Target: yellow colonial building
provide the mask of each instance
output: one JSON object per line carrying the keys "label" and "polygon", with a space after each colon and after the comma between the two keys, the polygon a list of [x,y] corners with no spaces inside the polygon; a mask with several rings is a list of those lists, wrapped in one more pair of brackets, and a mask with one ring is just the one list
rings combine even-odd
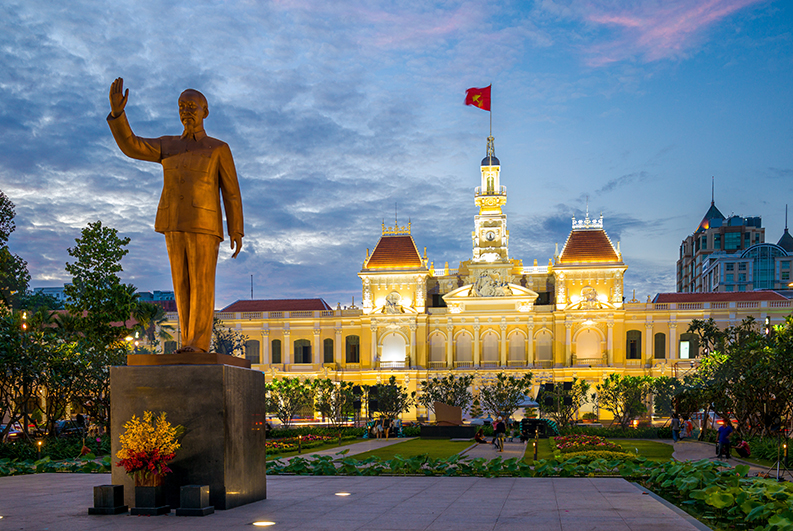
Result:
{"label": "yellow colonial building", "polygon": [[[477,382],[486,381],[498,373],[533,373],[535,384],[579,378],[595,384],[611,373],[679,376],[692,367],[699,352],[696,336],[686,333],[692,319],[714,318],[721,327],[738,324],[746,315],[779,324],[791,311],[791,301],[776,291],[733,293],[666,293],[645,302],[626,300],[623,279],[626,268],[619,246],[608,238],[603,217],[573,220],[567,241],[545,265],[508,258],[509,232],[503,208],[507,201],[506,188],[501,185],[501,165],[494,152],[493,137],[488,137],[487,156],[482,160],[480,186],[473,193],[479,212],[473,219],[472,257],[454,269],[427,262],[426,247],[421,254],[411,234],[411,226],[382,227],[382,235],[371,253],[367,251],[359,276],[363,286],[361,307],[331,308],[321,299],[281,300],[241,300],[216,313],[226,326],[242,331],[248,338],[246,358],[269,379],[283,376],[322,377],[368,384],[386,381],[392,374],[412,391],[425,378],[453,373],[474,373]],[[427,414],[421,408],[406,415],[408,419]]]}

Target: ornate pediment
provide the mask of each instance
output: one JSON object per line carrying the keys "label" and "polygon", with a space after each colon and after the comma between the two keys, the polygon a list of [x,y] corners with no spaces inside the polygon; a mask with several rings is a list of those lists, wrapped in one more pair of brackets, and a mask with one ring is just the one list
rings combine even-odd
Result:
{"label": "ornate pediment", "polygon": [[472,311],[492,309],[501,309],[508,311],[529,312],[533,310],[533,306],[539,295],[534,291],[518,285],[506,282],[499,282],[485,275],[480,275],[481,283],[468,284],[454,290],[443,296],[450,313],[463,313],[467,311]]}

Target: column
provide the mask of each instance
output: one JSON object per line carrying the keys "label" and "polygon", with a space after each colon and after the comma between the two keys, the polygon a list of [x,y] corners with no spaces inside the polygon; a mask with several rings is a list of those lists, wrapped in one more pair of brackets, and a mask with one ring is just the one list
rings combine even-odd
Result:
{"label": "column", "polygon": [[502,317],[502,322],[500,326],[501,331],[500,352],[500,365],[503,367],[507,366],[507,334],[506,332],[507,328],[506,319]]}
{"label": "column", "polygon": [[533,320],[530,320],[527,326],[527,362],[530,366],[534,364],[534,342],[533,335],[534,325]]}
{"label": "column", "polygon": [[454,348],[453,325],[450,321],[446,326],[447,334],[447,339],[446,344],[447,350],[446,354],[447,368],[451,369],[454,368]]}
{"label": "column", "polygon": [[324,356],[320,348],[321,343],[320,338],[320,329],[314,327],[313,332],[314,339],[313,344],[313,358],[312,362],[315,364],[324,364]]}
{"label": "column", "polygon": [[480,341],[479,337],[480,326],[478,322],[478,318],[476,318],[473,327],[474,331],[473,352],[473,363],[474,367],[480,367]]}
{"label": "column", "polygon": [[292,354],[292,347],[290,339],[290,329],[284,329],[283,332],[282,357],[282,360],[285,366],[291,364],[292,362],[291,358]]}
{"label": "column", "polygon": [[340,323],[335,327],[335,337],[334,360],[337,365],[337,367],[341,367],[342,361],[343,346],[342,341],[342,327]]}
{"label": "column", "polygon": [[608,352],[607,365],[612,366],[614,362],[613,339],[613,333],[614,321],[610,319],[607,323],[607,350]]}
{"label": "column", "polygon": [[573,321],[565,321],[565,356],[564,365],[569,367],[572,363],[572,331]]}
{"label": "column", "polygon": [[678,323],[670,321],[669,324],[669,360],[676,360],[678,357],[678,350],[677,352],[678,345],[676,328]]}
{"label": "column", "polygon": [[261,363],[269,365],[271,364],[270,354],[270,350],[269,329],[263,329],[261,333]]}
{"label": "column", "polygon": [[406,367],[418,365],[416,358],[417,328],[417,323],[410,323],[411,336],[410,351],[410,358],[406,364]]}
{"label": "column", "polygon": [[654,354],[652,351],[653,343],[653,333],[652,335],[653,327],[653,323],[649,322],[645,324],[645,333],[646,337],[645,340],[646,352],[645,359],[647,365],[651,365]]}
{"label": "column", "polygon": [[376,324],[371,324],[370,328],[371,334],[370,340],[371,342],[371,347],[370,351],[371,357],[371,367],[374,368],[376,367],[377,359],[377,328]]}

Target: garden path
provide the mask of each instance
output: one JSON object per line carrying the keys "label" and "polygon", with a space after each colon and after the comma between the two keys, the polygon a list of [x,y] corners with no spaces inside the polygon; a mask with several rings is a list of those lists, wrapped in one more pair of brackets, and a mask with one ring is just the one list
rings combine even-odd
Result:
{"label": "garden path", "polygon": [[500,456],[502,459],[517,458],[518,460],[522,459],[527,447],[525,443],[518,441],[511,442],[507,440],[504,445],[504,452],[498,452],[492,444],[475,444],[459,453],[463,458],[467,459],[484,458],[490,460]]}
{"label": "garden path", "polygon": [[[704,459],[721,461],[733,466],[741,464],[750,466],[749,476],[756,476],[761,473],[768,473],[768,468],[737,458],[733,449],[731,459],[718,459],[715,454],[715,444],[697,441],[684,441],[674,442],[674,450],[673,457],[678,460],[682,461],[689,460],[694,461]],[[776,469],[771,473],[772,477],[776,477]],[[784,477],[791,477],[787,475]]]}

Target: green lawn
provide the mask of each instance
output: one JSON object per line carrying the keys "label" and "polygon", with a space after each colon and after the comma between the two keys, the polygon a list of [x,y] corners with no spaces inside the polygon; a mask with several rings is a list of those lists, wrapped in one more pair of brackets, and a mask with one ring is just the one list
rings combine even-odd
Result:
{"label": "green lawn", "polygon": [[[342,441],[341,447],[338,444],[338,440],[302,451],[300,455],[307,456],[319,451],[337,448],[342,452],[347,447],[351,445],[363,442],[363,439],[355,439],[353,440]],[[298,455],[298,451],[294,451],[275,454],[267,454],[267,460],[271,461],[280,458]]]}
{"label": "green lawn", "polygon": [[[538,439],[538,460],[545,459],[549,459],[553,457],[553,449],[551,442],[551,438]],[[533,439],[530,439],[526,448],[523,461],[527,463],[532,464],[534,460],[534,456]]]}
{"label": "green lawn", "polygon": [[466,441],[460,442],[441,439],[417,439],[411,440],[353,456],[354,459],[361,460],[374,456],[384,459],[390,459],[397,455],[407,458],[423,454],[433,458],[447,458],[464,450],[473,444],[473,441]]}
{"label": "green lawn", "polygon": [[630,439],[610,439],[609,441],[620,445],[627,452],[635,454],[638,449],[638,455],[652,461],[662,462],[671,460],[674,449],[673,446],[665,443],[644,440]]}

